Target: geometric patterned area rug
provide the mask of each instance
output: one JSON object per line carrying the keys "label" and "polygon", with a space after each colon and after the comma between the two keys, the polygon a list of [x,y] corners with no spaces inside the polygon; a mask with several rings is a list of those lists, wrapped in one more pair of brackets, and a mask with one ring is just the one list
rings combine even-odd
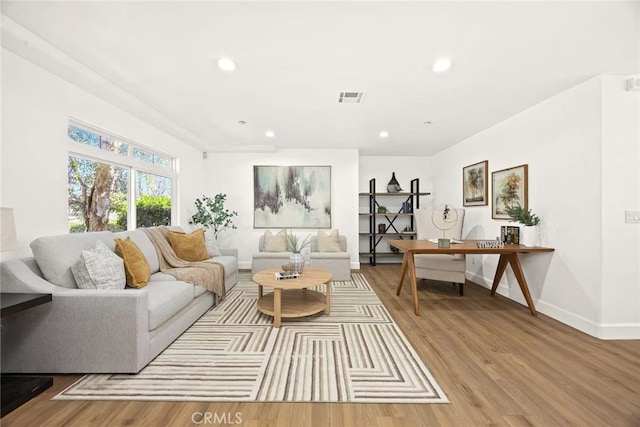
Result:
{"label": "geometric patterned area rug", "polygon": [[[342,402],[365,403],[448,403],[448,399],[393,320],[362,274],[352,274],[352,281],[334,281],[331,293],[331,314],[327,316],[322,312],[310,317],[283,320],[280,328],[272,328],[273,318],[257,311],[257,288],[249,273],[242,273],[239,282],[220,305],[207,312],[138,374],[87,375],[53,398],[59,400],[132,400],[155,401],[250,402]],[[324,293],[325,284],[313,288]]]}

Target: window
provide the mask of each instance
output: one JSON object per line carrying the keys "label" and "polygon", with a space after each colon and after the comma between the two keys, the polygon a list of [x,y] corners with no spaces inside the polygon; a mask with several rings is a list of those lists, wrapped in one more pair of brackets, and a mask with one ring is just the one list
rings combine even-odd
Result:
{"label": "window", "polygon": [[158,153],[93,126],[72,120],[68,127],[68,135],[70,142],[70,153],[68,159],[68,215],[70,232],[101,231],[105,230],[120,231],[141,227],[171,224],[176,179],[175,160],[169,156]]}

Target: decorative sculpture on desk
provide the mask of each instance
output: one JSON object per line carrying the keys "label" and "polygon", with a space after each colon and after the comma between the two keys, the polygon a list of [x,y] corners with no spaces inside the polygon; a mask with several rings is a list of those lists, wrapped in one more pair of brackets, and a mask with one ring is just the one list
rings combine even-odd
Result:
{"label": "decorative sculpture on desk", "polygon": [[446,231],[455,227],[459,219],[457,210],[451,207],[447,204],[434,207],[432,214],[432,222],[435,227],[443,232],[443,237],[438,239],[438,248],[449,248],[451,243],[450,239],[446,238]]}

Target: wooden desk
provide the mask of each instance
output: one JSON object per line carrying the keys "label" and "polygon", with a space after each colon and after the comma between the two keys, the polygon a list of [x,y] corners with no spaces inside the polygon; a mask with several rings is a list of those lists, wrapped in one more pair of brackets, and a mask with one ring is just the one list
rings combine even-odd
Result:
{"label": "wooden desk", "polygon": [[476,240],[466,240],[460,244],[451,244],[450,248],[438,248],[438,244],[423,240],[390,240],[388,244],[404,252],[400,278],[397,289],[397,294],[399,296],[407,271],[409,271],[415,314],[419,317],[419,309],[414,258],[414,254],[499,254],[500,256],[490,295],[494,295],[497,288],[507,266],[510,264],[532,315],[537,315],[519,259],[518,254],[522,253],[545,252],[553,252],[554,248],[540,247],[530,247],[514,244],[508,244],[501,248],[479,248]]}

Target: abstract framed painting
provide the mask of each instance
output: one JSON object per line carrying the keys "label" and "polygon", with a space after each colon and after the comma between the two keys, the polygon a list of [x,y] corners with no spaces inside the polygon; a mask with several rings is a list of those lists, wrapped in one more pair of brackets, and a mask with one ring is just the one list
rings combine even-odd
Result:
{"label": "abstract framed painting", "polygon": [[482,206],[488,204],[488,162],[487,160],[470,165],[463,168],[463,206]]}
{"label": "abstract framed painting", "polygon": [[518,205],[522,206],[524,209],[528,209],[528,164],[518,166],[493,172],[492,173],[492,218],[497,219],[511,219],[506,211],[507,207]]}
{"label": "abstract framed painting", "polygon": [[254,166],[254,228],[331,228],[331,166]]}

